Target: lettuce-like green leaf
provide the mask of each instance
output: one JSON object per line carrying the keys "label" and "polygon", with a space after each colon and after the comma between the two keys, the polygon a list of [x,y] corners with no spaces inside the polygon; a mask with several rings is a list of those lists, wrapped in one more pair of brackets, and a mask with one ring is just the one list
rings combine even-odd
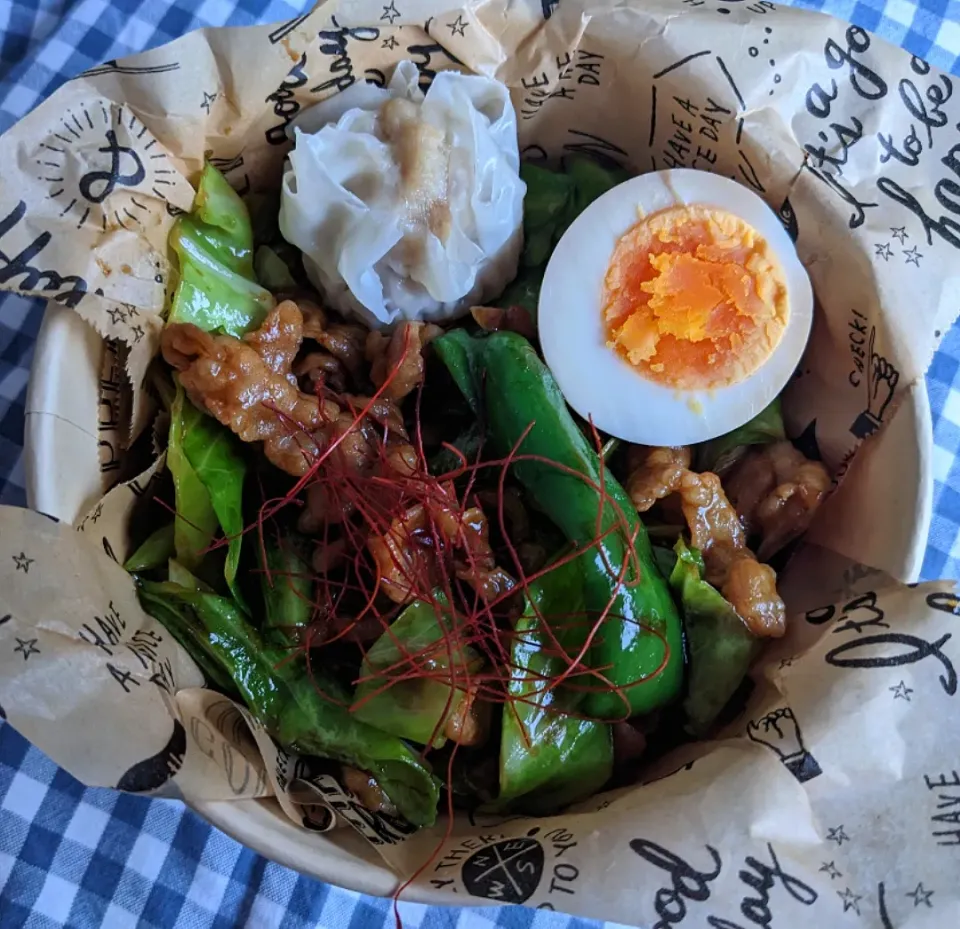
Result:
{"label": "lettuce-like green leaf", "polygon": [[125,562],[123,567],[128,572],[134,574],[158,568],[167,563],[168,559],[174,554],[174,541],[175,525],[173,521],[154,531]]}
{"label": "lettuce-like green leaf", "polygon": [[179,260],[179,280],[168,318],[168,322],[189,322],[206,331],[220,331],[237,337],[258,326],[274,304],[273,296],[256,282],[253,264],[253,237],[247,207],[216,168],[207,163],[203,171],[192,211],[176,221],[169,237],[169,242]]}
{"label": "lettuce-like green leaf", "polygon": [[[408,606],[366,653],[361,670],[361,680],[356,689],[353,713],[358,719],[389,733],[414,742],[441,747],[446,740],[443,730],[447,721],[457,713],[464,695],[456,682],[465,683],[465,672],[479,668],[479,656],[469,647],[448,649],[441,623],[445,620],[434,605],[416,600]],[[436,679],[408,679],[389,684],[390,677],[408,668],[409,656],[416,656],[415,662],[437,670],[452,669],[449,682]],[[379,677],[378,671],[388,672]]]}
{"label": "lettuce-like green leaf", "polygon": [[768,444],[783,441],[786,437],[785,429],[782,417],[780,399],[778,396],[765,408],[745,424],[726,434],[696,446],[696,470],[701,471],[711,471],[721,474],[731,466],[748,446]]}
{"label": "lettuce-like green leaf", "polygon": [[171,407],[171,417],[166,461],[174,483],[176,516],[174,526],[174,546],[177,558],[188,570],[195,572],[212,542],[219,524],[208,490],[191,463],[184,449],[184,442],[187,420],[194,409],[186,397],[182,387],[178,384],[176,396]]}
{"label": "lettuce-like green leaf", "polygon": [[237,441],[228,429],[196,408],[186,397],[179,383],[172,407],[167,461],[174,481],[177,518],[174,527],[174,545],[177,558],[187,570],[196,573],[219,528],[228,540],[224,571],[225,581],[238,602],[242,602],[237,582],[244,524],[242,509],[243,486],[247,464],[237,445]]}
{"label": "lettuce-like green leaf", "polygon": [[729,602],[712,586],[703,579],[703,560],[698,550],[689,547],[680,538],[673,549],[677,557],[668,580],[683,609],[690,661],[688,693],[683,705],[687,719],[686,728],[694,736],[703,736],[740,685],[759,649],[759,644]]}

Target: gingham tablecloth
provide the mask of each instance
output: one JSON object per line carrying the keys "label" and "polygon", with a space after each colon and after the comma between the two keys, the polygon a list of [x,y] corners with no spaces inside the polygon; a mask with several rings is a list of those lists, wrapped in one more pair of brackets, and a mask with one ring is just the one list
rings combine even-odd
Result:
{"label": "gingham tablecloth", "polygon": [[[0,720],[0,929],[123,929],[134,926],[161,929],[367,929],[394,924],[389,902],[352,893],[312,880],[264,859],[209,826],[177,802],[145,799],[82,786]],[[280,20],[302,12],[310,3],[263,0],[0,0],[0,132],[6,129],[68,78],[106,59],[119,58],[172,39],[193,28]],[[960,327],[946,336],[926,376],[934,424],[935,513],[923,568],[924,578],[960,577]],[[0,503],[25,505],[22,453],[26,383],[44,304],[8,295],[0,298]],[[857,23],[942,68],[960,75],[960,0],[888,0],[799,2]],[[600,923],[515,907],[491,909],[450,909],[400,904],[405,926],[423,929],[599,929]]]}

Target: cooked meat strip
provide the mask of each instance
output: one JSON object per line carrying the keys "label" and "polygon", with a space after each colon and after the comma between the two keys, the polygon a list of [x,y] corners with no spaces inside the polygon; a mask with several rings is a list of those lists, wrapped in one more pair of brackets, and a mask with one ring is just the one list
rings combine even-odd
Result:
{"label": "cooked meat strip", "polygon": [[753,449],[737,464],[728,481],[729,494],[748,532],[761,535],[758,557],[768,559],[807,529],[830,487],[830,475],[822,463],[809,460],[789,442],[784,441]]}
{"label": "cooked meat strip", "polygon": [[423,381],[424,371],[423,348],[443,331],[437,326],[420,322],[406,322],[396,328],[389,336],[375,330],[367,336],[365,350],[367,359],[371,364],[371,378],[375,386],[381,387],[390,375],[395,372],[383,395],[389,399],[398,401],[405,397]]}
{"label": "cooked meat strip", "polygon": [[681,479],[691,463],[691,452],[688,446],[672,447],[648,447],[638,446],[630,450],[629,465],[629,474],[626,484],[627,491],[639,512],[646,512],[658,501],[679,490]]}
{"label": "cooked meat strip", "polygon": [[308,470],[319,448],[318,433],[338,417],[340,410],[336,404],[302,392],[291,382],[292,372],[280,368],[281,360],[293,357],[302,337],[302,317],[295,303],[285,300],[271,311],[260,328],[240,340],[226,335],[212,335],[191,324],[169,324],[161,334],[161,350],[166,361],[179,372],[181,382],[192,402],[228,427],[245,442],[264,442],[264,454],[275,465],[288,473],[300,476]]}
{"label": "cooked meat strip", "polygon": [[776,590],[776,573],[767,565],[759,563],[746,545],[746,535],[735,510],[727,499],[717,475],[707,472],[700,474],[685,470],[679,486],[683,512],[691,534],[691,544],[700,551],[704,559],[707,581],[717,587],[755,635],[778,637],[785,633],[785,607]]}

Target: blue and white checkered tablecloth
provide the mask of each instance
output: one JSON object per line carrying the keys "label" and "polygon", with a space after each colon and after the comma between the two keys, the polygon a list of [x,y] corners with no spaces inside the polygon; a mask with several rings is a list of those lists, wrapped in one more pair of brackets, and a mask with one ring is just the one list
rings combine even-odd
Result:
{"label": "blue and white checkered tablecloth", "polygon": [[[143,927],[162,929],[273,929],[368,929],[393,924],[389,902],[348,892],[299,875],[242,847],[175,802],[150,800],[82,786],[0,720],[0,929],[79,929]],[[307,0],[0,0],[0,132],[7,129],[66,79],[106,59],[119,58],[172,39],[193,28],[283,20],[311,6]],[[927,375],[934,427],[935,512],[923,570],[924,578],[960,576],[960,330],[956,326],[945,338]],[[797,5],[820,9],[864,27],[947,70],[960,74],[960,0],[801,0]],[[0,298],[0,503],[25,504],[22,452],[26,383],[43,304],[5,295]],[[522,929],[588,929],[602,924],[518,907],[495,909],[449,909],[400,904],[405,925],[425,929]]]}

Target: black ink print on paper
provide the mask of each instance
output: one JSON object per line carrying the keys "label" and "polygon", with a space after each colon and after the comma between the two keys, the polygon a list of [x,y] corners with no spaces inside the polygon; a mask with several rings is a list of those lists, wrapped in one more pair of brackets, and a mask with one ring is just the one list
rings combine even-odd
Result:
{"label": "black ink print on paper", "polygon": [[[891,628],[885,620],[885,613],[877,605],[877,595],[873,590],[856,597],[841,607],[838,619],[844,622],[834,630],[834,634],[852,630],[860,633],[867,627]],[[835,605],[828,605],[810,610],[805,615],[806,621],[813,625],[824,625],[838,616]],[[863,610],[864,618],[849,619],[850,614]]]}
{"label": "black ink print on paper", "polygon": [[105,135],[105,145],[96,151],[109,155],[111,165],[105,170],[92,170],[83,175],[78,182],[78,190],[89,203],[101,204],[107,199],[117,186],[136,187],[147,177],[143,162],[134,148],[122,145],[118,142],[116,132],[112,129],[107,129]]}
{"label": "black ink print on paper", "polygon": [[750,722],[747,727],[747,733],[750,739],[771,749],[790,772],[801,782],[809,781],[822,773],[820,766],[805,746],[799,725],[790,707],[777,709],[758,720]]}
{"label": "black ink print on paper", "polygon": [[839,825],[841,826],[828,828],[827,841],[834,841],[838,846],[842,846],[845,841],[849,842],[851,838],[846,834],[843,824]]}
{"label": "black ink print on paper", "polygon": [[559,0],[540,0],[541,4],[541,10],[544,20],[549,20],[559,5]]}
{"label": "black ink print on paper", "polygon": [[394,845],[415,832],[416,828],[400,818],[381,811],[375,812],[370,811],[344,789],[334,777],[326,773],[315,773],[311,771],[310,775],[300,778],[307,780],[320,794],[323,802],[361,834],[367,841],[376,846]]}
{"label": "black ink print on paper", "polygon": [[836,891],[843,904],[843,911],[844,913],[852,909],[858,917],[861,915],[859,905],[859,901],[863,899],[862,895],[856,894],[848,887],[841,891]]}
{"label": "black ink print on paper", "polygon": [[580,87],[601,87],[602,69],[605,56],[587,49],[579,48],[554,57],[548,68],[526,76],[521,79],[523,94],[518,110],[521,121],[532,119],[548,101],[555,100],[574,101]]}
{"label": "black ink print on paper", "polygon": [[121,65],[115,58],[80,73],[77,78],[92,77],[107,74],[140,75],[152,75],[171,72],[179,70],[181,66],[179,62],[171,62],[159,65],[147,66],[133,66]]}
{"label": "black ink print on paper", "polygon": [[[825,656],[826,663],[839,668],[875,669],[895,667],[926,662],[926,667],[939,663],[938,683],[946,695],[951,696],[956,694],[958,681],[954,663],[942,649],[952,637],[952,633],[947,633],[931,642],[917,635],[892,632],[863,636],[858,636],[861,630],[857,628],[858,638],[853,638],[830,650]],[[889,646],[894,646],[895,650],[891,654]]]}
{"label": "black ink print on paper", "polygon": [[383,11],[380,17],[380,21],[386,21],[391,25],[402,15],[396,6],[394,0],[390,0],[390,4],[383,6]]}
{"label": "black ink print on paper", "polygon": [[544,872],[545,858],[544,847],[536,837],[528,836],[500,841],[474,852],[463,864],[460,874],[464,887],[471,896],[493,900],[503,904],[522,904],[536,892]]}
{"label": "black ink print on paper", "polygon": [[462,37],[465,36],[465,30],[469,25],[469,21],[464,21],[461,15],[458,15],[454,22],[447,23],[447,27],[451,30],[451,37],[458,35]]}
{"label": "black ink print on paper", "polygon": [[[137,144],[149,131],[133,112],[122,107],[112,110],[101,104],[97,106],[81,106],[78,112],[67,111],[63,118],[63,132],[56,132],[41,146],[48,155],[38,161],[39,179],[50,184],[48,197],[61,207],[59,216],[76,218],[76,229],[82,228],[89,220],[104,232],[112,225],[118,228],[129,228],[129,222],[141,225],[140,214],[148,213],[148,207],[129,192],[149,189],[158,199],[167,200],[164,190],[175,183],[169,178],[176,174],[163,150],[151,152],[158,140],[151,138],[141,147]],[[77,178],[68,175],[68,152],[76,149],[83,154],[73,162],[81,162],[86,170]],[[106,203],[118,189],[128,192],[113,210]]]}
{"label": "black ink print on paper", "polygon": [[335,17],[331,17],[332,29],[319,31],[320,44],[319,49],[321,55],[334,58],[329,68],[331,75],[329,79],[310,89],[310,93],[324,93],[328,91],[340,92],[353,85],[356,81],[353,64],[348,48],[349,39],[364,42],[376,42],[380,37],[380,29],[375,27],[360,27],[352,28],[340,27]]}
{"label": "black ink print on paper", "polygon": [[[749,156],[743,135],[745,102],[734,76],[724,59],[707,48],[690,54],[655,73],[651,86],[651,113],[648,140],[651,156],[651,169],[688,168],[707,170],[727,175],[761,194],[765,192],[765,186]],[[678,95],[659,85],[659,79],[688,67],[708,68],[714,70],[711,95],[700,97]]]}
{"label": "black ink print on paper", "polygon": [[38,638],[25,639],[15,638],[17,644],[14,649],[14,653],[20,653],[23,657],[25,662],[34,654],[40,654],[40,650],[37,646]]}
{"label": "black ink print on paper", "polygon": [[843,875],[836,866],[833,860],[829,862],[824,862],[818,871],[827,874],[831,881],[838,878],[841,878]]}
{"label": "black ink print on paper", "polygon": [[878,430],[884,421],[884,416],[893,397],[899,378],[899,372],[893,364],[875,351],[876,328],[871,326],[866,357],[866,377],[863,382],[866,392],[867,406],[850,427],[850,431],[857,439],[864,439]]}
{"label": "black ink print on paper", "polygon": [[17,555],[12,556],[12,559],[15,565],[15,571],[21,571],[28,575],[30,567],[35,561],[35,559],[29,557],[22,551]]}
{"label": "black ink print on paper", "polygon": [[792,242],[796,243],[799,235],[798,223],[796,215],[789,198],[786,198],[782,204],[778,212],[778,216]]}
{"label": "black ink print on paper", "polygon": [[910,694],[914,693],[914,689],[907,686],[902,679],[899,683],[887,689],[893,693],[893,700],[901,699],[907,702],[911,702]]}
{"label": "black ink print on paper", "polygon": [[[712,859],[713,870],[699,870],[675,853],[649,840],[635,839],[630,842],[631,849],[642,858],[669,875],[670,885],[659,888],[654,898],[654,906],[658,919],[651,929],[667,929],[684,921],[687,915],[687,901],[701,903],[709,900],[712,890],[710,884],[717,879],[723,868],[722,857],[711,845],[704,846]],[[768,862],[751,855],[746,857],[737,876],[746,889],[739,905],[740,915],[753,925],[770,928],[776,923],[771,896],[778,886],[793,900],[808,907],[818,900],[817,892],[797,877],[786,872],[781,865],[771,843],[767,843]],[[741,923],[720,915],[706,915],[705,925],[715,929],[742,929]]]}
{"label": "black ink print on paper", "polygon": [[683,921],[687,914],[687,901],[704,902],[710,897],[711,889],[709,885],[720,875],[723,865],[719,852],[709,844],[704,847],[712,862],[701,871],[683,858],[655,842],[637,837],[629,842],[631,850],[649,864],[665,872],[669,880],[669,884],[658,889],[654,898],[654,907],[659,920],[651,929],[666,929]]}
{"label": "black ink print on paper", "polygon": [[51,299],[75,309],[88,291],[88,283],[79,275],[62,275],[53,269],[45,270],[32,264],[49,245],[53,235],[47,231],[40,233],[15,256],[2,249],[4,239],[16,230],[28,215],[25,201],[21,201],[4,217],[0,218],[0,286],[9,283],[26,292],[41,291]]}
{"label": "black ink print on paper", "polygon": [[186,750],[186,732],[180,720],[173,720],[173,731],[169,739],[162,749],[154,755],[130,767],[119,779],[115,789],[132,793],[147,793],[155,791],[161,787],[177,774],[182,766]]}
{"label": "black ink print on paper", "polygon": [[[945,75],[940,75],[924,87],[906,77],[897,85],[901,102],[911,120],[910,130],[902,140],[895,140],[891,134],[878,133],[877,137],[883,152],[880,162],[916,166],[921,154],[933,150],[936,133],[944,129],[950,120],[942,108],[953,96],[953,80]],[[960,248],[960,170],[960,145],[954,144],[940,159],[940,163],[950,173],[935,182],[931,191],[938,205],[953,215],[930,216],[917,197],[888,175],[880,176],[877,186],[882,193],[914,214],[920,221],[928,245],[932,245],[934,235],[956,248]],[[910,66],[917,77],[929,76],[930,65],[914,57]],[[906,262],[918,267],[920,255],[915,248],[904,254]]]}
{"label": "black ink print on paper", "polygon": [[265,140],[272,145],[285,144],[288,140],[286,131],[289,124],[300,111],[301,104],[295,98],[295,92],[306,85],[308,78],[306,71],[307,57],[305,51],[290,70],[276,90],[265,98],[265,102],[272,104],[274,116],[281,121],[265,131]]}
{"label": "black ink print on paper", "polygon": [[132,688],[141,686],[140,681],[135,678],[133,673],[124,668],[117,666],[110,662],[106,662],[106,667],[111,676],[122,688],[125,693],[129,693]]}
{"label": "black ink print on paper", "polygon": [[905,894],[905,896],[912,899],[914,908],[924,905],[928,908],[933,908],[931,901],[934,891],[925,889],[923,883],[919,882],[914,890]]}
{"label": "black ink print on paper", "polygon": [[268,39],[271,44],[278,44],[298,27],[302,23],[309,17],[310,13],[308,12],[290,20],[280,24],[268,35]]}
{"label": "black ink print on paper", "polygon": [[610,141],[590,132],[570,128],[566,134],[572,139],[563,144],[564,153],[588,156],[605,168],[623,168],[628,158],[628,152]]}
{"label": "black ink print on paper", "polygon": [[[441,56],[456,67],[464,67],[463,63],[440,44],[436,43],[420,43],[408,46],[406,50],[407,56],[417,67],[419,74],[418,86],[425,93],[430,87],[438,71],[434,63],[435,56]],[[427,20],[424,30],[429,31],[431,20]]]}
{"label": "black ink print on paper", "polygon": [[837,78],[820,76],[805,92],[805,108],[809,115],[822,122],[816,130],[816,141],[806,142],[804,149],[808,156],[803,167],[833,191],[851,210],[848,220],[848,227],[855,230],[866,220],[866,211],[879,205],[877,201],[862,198],[849,187],[843,178],[843,169],[849,158],[850,150],[863,140],[863,123],[852,116],[848,122],[842,122],[835,118],[827,122],[833,114],[833,105],[849,89],[865,101],[881,100],[888,92],[886,81],[861,59],[871,46],[870,34],[853,25],[846,29],[843,46],[831,37],[825,44],[823,51],[824,63],[829,70],[838,72]]}
{"label": "black ink print on paper", "polygon": [[923,780],[934,801],[934,811],[929,816],[931,837],[938,846],[960,847],[960,771],[954,769],[948,773],[924,774]]}

